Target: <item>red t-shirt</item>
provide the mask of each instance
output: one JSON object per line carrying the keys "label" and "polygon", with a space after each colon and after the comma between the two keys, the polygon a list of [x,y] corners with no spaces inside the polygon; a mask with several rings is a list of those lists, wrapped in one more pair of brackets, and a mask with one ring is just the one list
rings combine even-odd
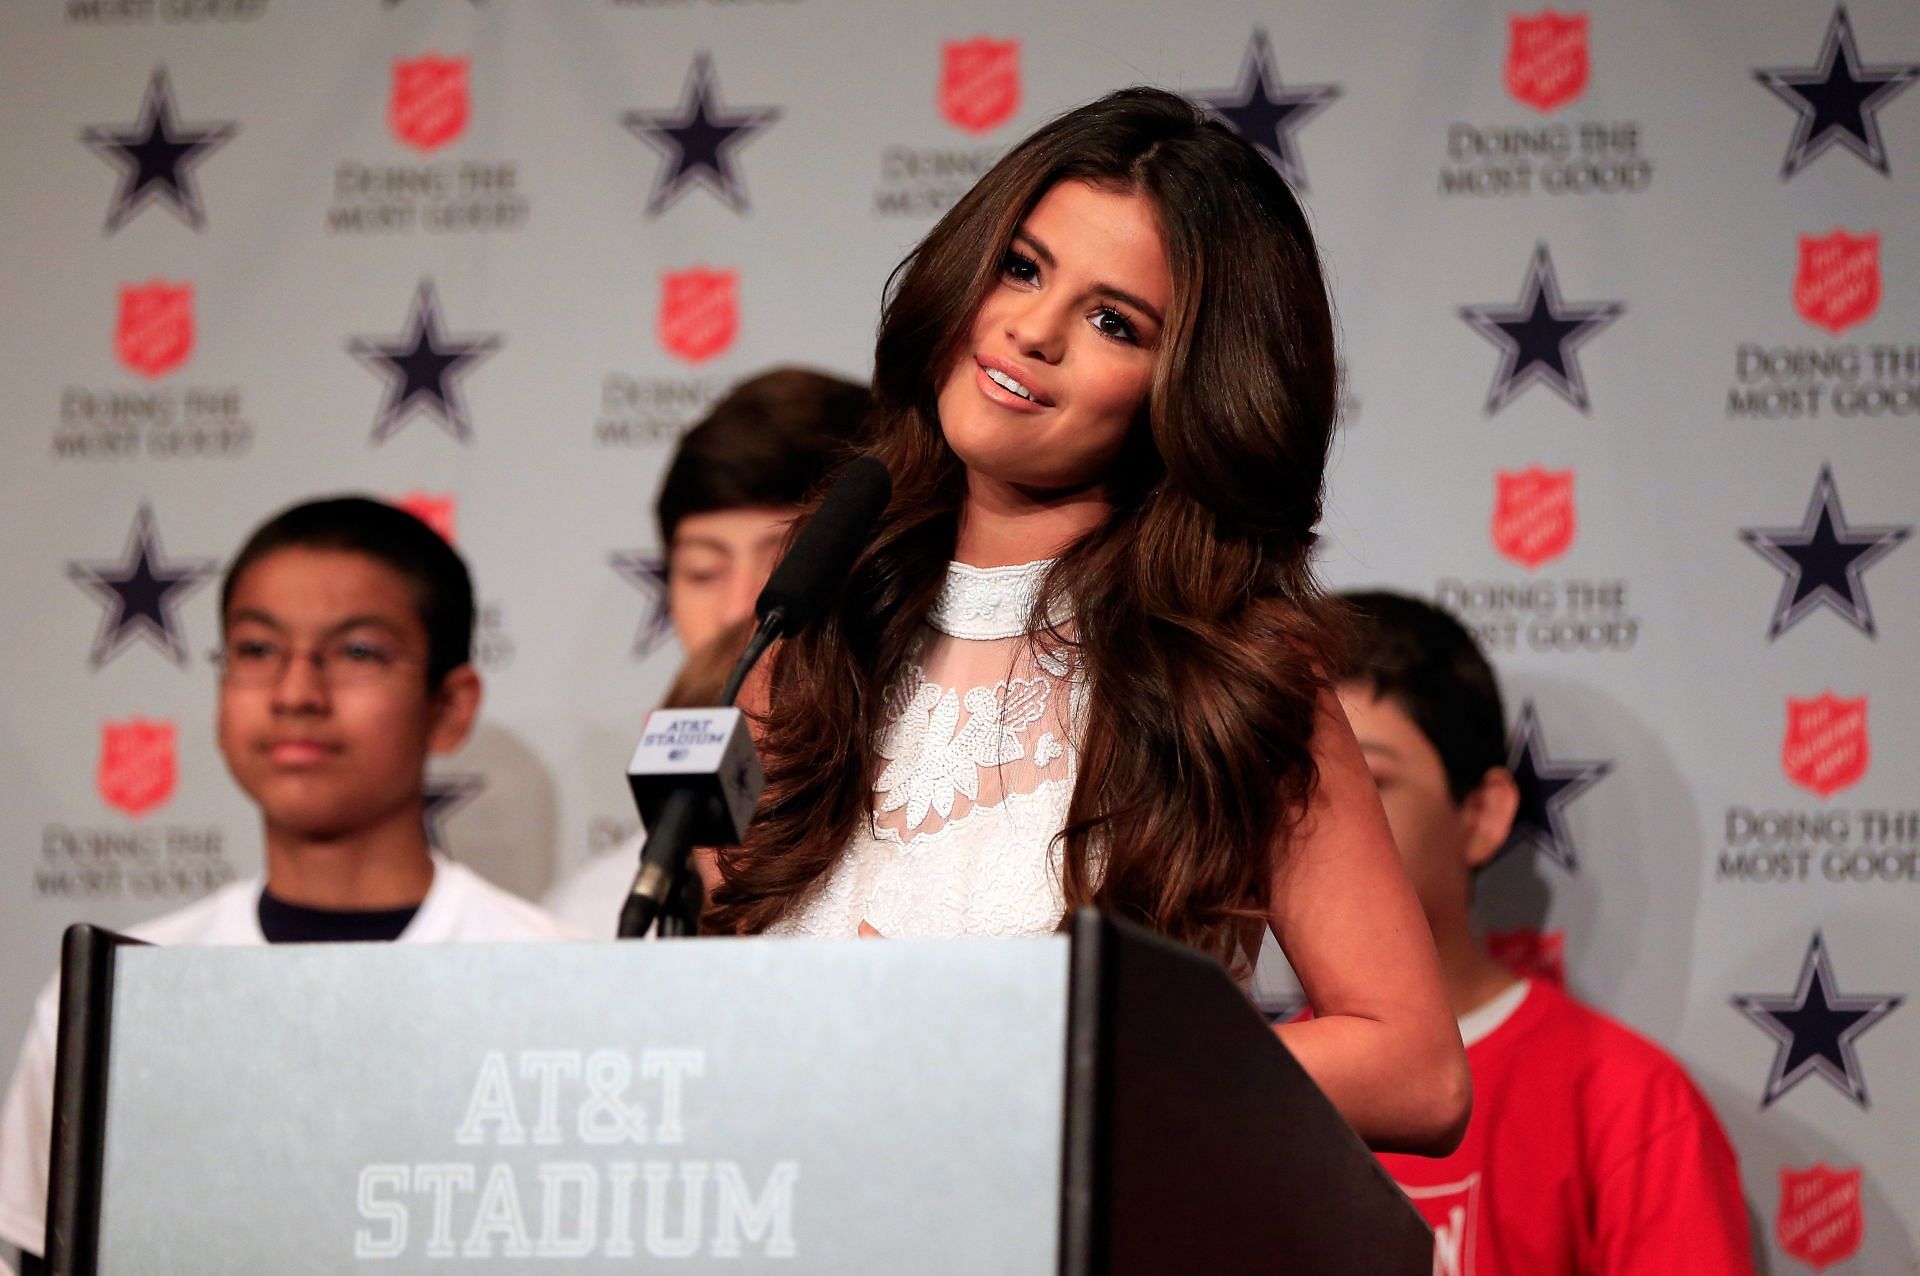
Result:
{"label": "red t-shirt", "polygon": [[1677,1063],[1656,1046],[1536,977],[1524,999],[1505,1021],[1467,1049],[1474,1091],[1471,1121],[1461,1147],[1444,1159],[1384,1153],[1380,1159],[1436,1232],[1435,1276],[1617,1276],[1682,1273],[1694,1276],[1753,1273],[1748,1225],[1734,1152],[1707,1102]]}

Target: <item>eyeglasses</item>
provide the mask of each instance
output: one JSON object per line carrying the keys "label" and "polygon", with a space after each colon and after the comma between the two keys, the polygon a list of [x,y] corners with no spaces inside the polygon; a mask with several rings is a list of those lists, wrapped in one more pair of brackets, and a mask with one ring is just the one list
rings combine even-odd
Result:
{"label": "eyeglasses", "polygon": [[398,666],[424,663],[421,659],[365,637],[345,636],[302,651],[291,645],[270,639],[249,638],[236,641],[210,654],[224,681],[234,686],[259,687],[275,684],[285,676],[296,654],[310,662],[321,681],[330,687],[376,684],[387,679]]}

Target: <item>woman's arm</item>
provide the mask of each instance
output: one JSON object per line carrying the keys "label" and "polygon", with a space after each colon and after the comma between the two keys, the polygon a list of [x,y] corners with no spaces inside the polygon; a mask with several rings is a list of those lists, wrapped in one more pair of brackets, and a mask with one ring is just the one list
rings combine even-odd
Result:
{"label": "woman's arm", "polygon": [[1329,691],[1321,696],[1313,747],[1320,778],[1305,816],[1276,856],[1270,891],[1270,924],[1316,1012],[1312,1020],[1279,1026],[1275,1031],[1352,1126],[1374,1149],[1443,1155],[1458,1145],[1470,1113],[1471,1085],[1458,1029],[1444,993],[1429,927],[1403,869],[1366,765],[1337,700]]}

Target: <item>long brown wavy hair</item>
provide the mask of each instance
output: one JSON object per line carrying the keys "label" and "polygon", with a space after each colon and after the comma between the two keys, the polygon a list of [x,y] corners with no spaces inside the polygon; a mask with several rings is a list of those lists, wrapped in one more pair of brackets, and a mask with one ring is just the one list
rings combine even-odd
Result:
{"label": "long brown wavy hair", "polygon": [[[1335,326],[1306,215],[1284,181],[1252,146],[1182,97],[1134,87],[1058,117],[1013,149],[952,208],[894,272],[877,337],[871,450],[892,471],[895,493],[878,529],[820,622],[777,650],[761,747],[769,785],[744,847],[722,853],[709,927],[756,933],[775,921],[831,870],[862,819],[869,819],[888,689],[909,661],[954,549],[966,486],[964,467],[943,440],[935,400],[1022,220],[1055,183],[1075,180],[1147,198],[1155,208],[1173,276],[1173,297],[1149,392],[1107,485],[1111,513],[1058,555],[1033,612],[1039,642],[1072,649],[1090,690],[1079,767],[1062,841],[1062,889],[1069,908],[1090,902],[1236,964],[1245,957],[1246,920],[1264,912],[1274,845],[1294,827],[1318,779],[1310,750],[1318,694],[1337,661],[1336,623],[1310,568],[1336,406]],[[1042,622],[1062,613],[1073,618],[1062,630]]]}

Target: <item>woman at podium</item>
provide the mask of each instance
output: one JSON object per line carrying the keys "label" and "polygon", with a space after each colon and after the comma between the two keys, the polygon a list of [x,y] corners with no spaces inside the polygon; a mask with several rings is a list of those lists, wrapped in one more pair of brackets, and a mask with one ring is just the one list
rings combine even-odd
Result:
{"label": "woman at podium", "polygon": [[1443,1152],[1456,1142],[1470,1106],[1465,1063],[1422,915],[1397,859],[1372,784],[1328,681],[1342,631],[1310,568],[1338,394],[1332,316],[1315,244],[1295,195],[1256,149],[1180,96],[1130,88],[1059,117],[1018,145],[945,215],[895,272],[876,342],[874,452],[893,474],[893,500],[819,624],[782,644],[746,701],[760,715],[768,788],[745,846],[720,853],[708,927],[721,931],[917,937],[1049,933],[1069,909],[1090,903],[1204,950],[1244,977],[1264,923],[1273,930],[1320,1015],[1276,1030],[1353,1126],[1376,1147]]}

